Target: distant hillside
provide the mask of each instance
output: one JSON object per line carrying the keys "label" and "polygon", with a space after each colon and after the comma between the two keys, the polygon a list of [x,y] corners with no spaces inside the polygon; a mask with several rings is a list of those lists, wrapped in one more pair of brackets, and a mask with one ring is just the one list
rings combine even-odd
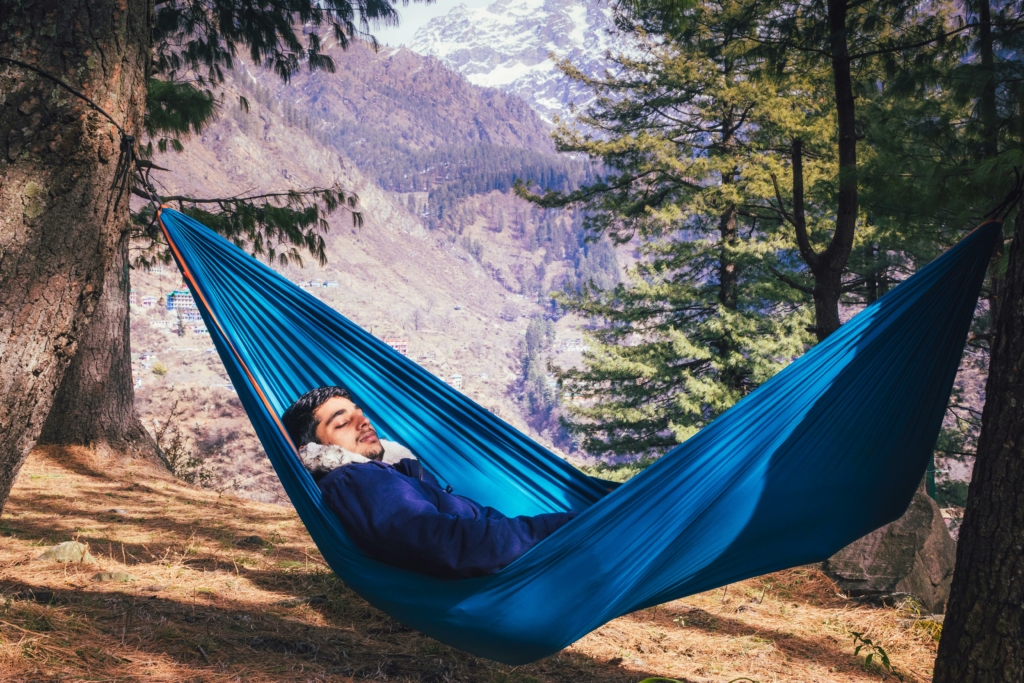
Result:
{"label": "distant hillside", "polygon": [[[555,153],[549,127],[518,98],[473,85],[436,59],[419,55],[403,48],[375,51],[356,41],[346,50],[325,46],[337,69],[335,73],[301,73],[285,85],[271,73],[243,66],[244,77],[234,78],[231,86],[254,102],[252,115],[233,108],[230,116],[240,133],[253,139],[265,134],[271,118],[311,139],[319,154],[333,150],[342,156],[344,165],[389,193],[391,209],[406,209],[402,221],[412,221],[458,245],[484,265],[508,291],[537,298],[564,287],[574,288],[593,278],[602,286],[616,281],[618,268],[607,244],[588,242],[579,213],[543,211],[509,195],[514,179],[530,180],[546,187],[565,189],[592,179],[590,163]],[[567,262],[560,277],[539,276],[526,266],[540,258],[545,265],[557,260]]]}
{"label": "distant hillside", "polygon": [[275,75],[249,71],[255,99],[264,104],[280,102],[285,120],[302,127],[321,144],[335,148],[385,189],[397,192],[427,191],[439,203],[441,197],[458,198],[493,190],[508,191],[516,178],[535,180],[546,187],[568,188],[586,178],[587,165],[555,153],[549,129],[522,99],[492,89],[478,88],[434,58],[422,56],[404,48],[375,51],[359,41],[346,50],[327,49],[337,66],[336,73],[302,73],[285,86]]}
{"label": "distant hillside", "polygon": [[[579,215],[539,210],[503,191],[464,192],[432,176],[427,189],[396,194],[325,140],[327,128],[307,116],[311,106],[325,112],[338,110],[337,120],[358,120],[391,110],[393,116],[411,120],[405,150],[437,149],[441,138],[393,105],[377,102],[377,114],[351,108],[356,83],[341,88],[332,83],[317,91],[313,76],[303,76],[284,88],[271,76],[250,68],[229,74],[220,118],[202,135],[186,142],[186,152],[161,154],[157,164],[172,170],[157,177],[164,193],[205,197],[328,185],[336,182],[358,195],[365,226],[353,229],[350,216],[339,213],[331,218],[327,267],[285,268],[283,273],[295,281],[335,281],[339,286],[310,291],[377,336],[406,339],[410,357],[513,424],[552,445],[569,446],[558,426],[555,394],[545,365],[550,358],[564,365],[576,361],[582,348],[576,320],[554,320],[547,292],[594,278],[605,284],[617,280],[616,256],[607,244],[586,242]],[[167,448],[179,434],[182,451],[205,457],[214,484],[263,500],[285,502],[282,493],[201,326],[190,326],[178,337],[175,315],[159,305],[133,310],[132,335],[138,403],[145,424],[160,434]],[[559,162],[544,146],[543,125],[513,98],[475,88],[437,62],[404,51],[403,69],[429,68],[439,83],[451,78],[463,120],[486,121],[468,141],[481,145],[480,130],[503,142],[501,148]],[[132,283],[138,297],[164,297],[181,282],[173,267],[160,272],[133,271]],[[366,82],[384,90],[378,67],[405,83],[414,77],[398,77],[398,62],[356,46],[351,54],[367,63]],[[241,94],[252,101],[248,114],[233,104]],[[533,325],[538,343],[527,344],[527,331]],[[349,53],[334,56],[342,73]],[[438,89],[438,103],[454,99]]]}

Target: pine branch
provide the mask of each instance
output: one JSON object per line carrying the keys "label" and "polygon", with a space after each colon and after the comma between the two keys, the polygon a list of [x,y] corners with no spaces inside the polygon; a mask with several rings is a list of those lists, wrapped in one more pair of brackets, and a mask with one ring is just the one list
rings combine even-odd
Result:
{"label": "pine branch", "polygon": [[[853,60],[885,54],[892,54],[929,45],[935,43],[963,32],[982,25],[978,23],[969,23],[958,28],[920,41],[899,45],[895,45],[866,52],[858,53],[850,55],[849,59]],[[1024,24],[1024,21],[1019,20],[1015,20],[1002,25],[1002,27],[1014,28],[1019,25]]]}
{"label": "pine branch", "polygon": [[769,265],[765,265],[766,269],[770,271],[774,275],[781,281],[794,289],[813,296],[814,289],[805,285],[800,284],[788,276]]}
{"label": "pine branch", "polygon": [[773,184],[775,196],[778,207],[771,207],[774,211],[786,221],[795,226],[796,225],[794,217],[785,210],[785,205],[782,198],[777,177],[773,172],[770,176]]}

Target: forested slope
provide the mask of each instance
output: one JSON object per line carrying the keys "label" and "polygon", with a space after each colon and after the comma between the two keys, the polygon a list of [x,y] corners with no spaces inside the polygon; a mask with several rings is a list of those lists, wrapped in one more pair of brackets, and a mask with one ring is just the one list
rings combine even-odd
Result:
{"label": "forested slope", "polygon": [[[410,357],[515,425],[555,446],[572,447],[558,423],[556,400],[546,361],[574,362],[581,348],[575,320],[559,320],[548,293],[594,280],[607,287],[619,277],[616,254],[607,242],[587,242],[580,213],[538,209],[502,190],[518,177],[552,177],[564,184],[576,182],[583,165],[555,157],[545,126],[518,100],[473,86],[435,61],[406,51],[379,54],[354,43],[347,52],[332,51],[338,65],[337,74],[304,75],[282,88],[275,77],[247,65],[228,75],[218,121],[186,143],[185,152],[159,154],[161,193],[211,198],[338,184],[358,195],[364,226],[356,228],[346,211],[331,216],[326,266],[284,267],[282,272],[296,282],[338,285],[308,290],[380,338],[405,339]],[[175,438],[191,476],[201,483],[283,503],[283,495],[200,325],[182,324],[166,306],[166,295],[181,284],[175,266],[168,265],[160,272],[132,271],[136,300],[154,296],[158,305],[132,309],[132,343],[138,402],[144,422],[168,448]],[[388,190],[394,178],[358,160],[364,151],[371,158],[410,159],[421,153],[462,160],[463,181],[433,172],[420,175],[421,190],[400,193]],[[341,125],[365,126],[377,136],[362,141],[342,132]],[[239,96],[249,100],[248,112],[236,105]],[[464,178],[498,180],[468,185]]]}
{"label": "forested slope", "polygon": [[588,178],[588,166],[581,161],[556,154],[547,127],[524,101],[494,89],[476,87],[433,57],[425,57],[404,48],[374,51],[364,43],[355,43],[346,50],[328,50],[338,68],[334,74],[319,72],[301,75],[286,85],[270,74],[249,71],[258,103],[279,102],[286,120],[307,130],[318,142],[341,153],[385,189],[397,192],[429,192],[429,217],[442,222],[459,198],[492,190],[509,191],[515,178],[532,179],[547,187],[566,189]]}

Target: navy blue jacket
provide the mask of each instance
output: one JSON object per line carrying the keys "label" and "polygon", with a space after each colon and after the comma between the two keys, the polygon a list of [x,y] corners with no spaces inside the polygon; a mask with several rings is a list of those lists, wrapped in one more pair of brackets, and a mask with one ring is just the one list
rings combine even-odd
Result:
{"label": "navy blue jacket", "polygon": [[576,512],[546,514],[509,518],[494,509],[446,491],[416,460],[404,459],[394,466],[378,462],[354,463],[338,467],[319,480],[318,484],[326,501],[356,545],[371,557],[385,563],[444,578],[465,578],[496,573],[574,517]]}

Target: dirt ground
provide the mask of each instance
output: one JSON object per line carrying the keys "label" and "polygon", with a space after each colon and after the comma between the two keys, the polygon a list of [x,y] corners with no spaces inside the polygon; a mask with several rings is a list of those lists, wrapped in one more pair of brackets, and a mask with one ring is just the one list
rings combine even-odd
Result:
{"label": "dirt ground", "polygon": [[[825,683],[891,680],[930,681],[939,625],[915,613],[912,604],[877,608],[847,600],[816,568],[797,568],[750,580],[616,619],[554,656],[526,666],[510,667],[465,654],[402,626],[363,601],[330,572],[293,510],[183,485],[144,463],[105,461],[86,449],[38,449],[26,463],[0,520],[0,681],[405,681],[421,683],[531,683],[634,682],[659,675],[693,683],[733,681]],[[71,539],[87,544],[97,564],[63,564],[37,559],[46,547]],[[854,631],[887,653],[893,672],[875,662],[864,664],[871,646],[855,654]],[[97,581],[101,572],[130,573],[131,581]]]}

